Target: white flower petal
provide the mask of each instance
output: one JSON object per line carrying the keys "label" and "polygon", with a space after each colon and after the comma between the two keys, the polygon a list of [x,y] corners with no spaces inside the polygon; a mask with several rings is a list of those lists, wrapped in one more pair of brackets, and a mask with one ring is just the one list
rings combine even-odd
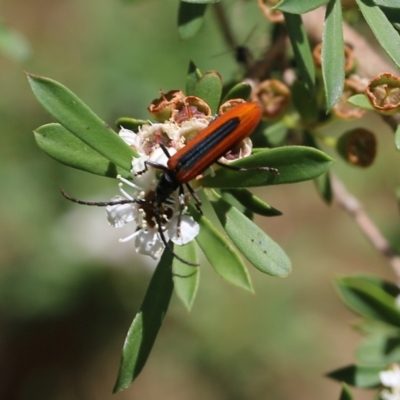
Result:
{"label": "white flower petal", "polygon": [[107,218],[110,224],[114,227],[119,228],[123,226],[127,223],[134,221],[137,214],[137,208],[135,204],[118,204],[120,205],[107,206],[106,209]]}
{"label": "white flower petal", "polygon": [[[159,146],[157,149],[153,151],[149,158],[149,161],[160,164],[166,167],[167,166],[168,158],[169,158]],[[170,146],[167,150],[169,155],[172,156],[176,153],[175,149],[171,147]]]}
{"label": "white flower petal", "polygon": [[383,371],[382,370],[379,374],[380,380],[382,384],[383,385],[387,387],[396,388],[400,388],[400,368],[395,363],[392,368],[391,370]]}
{"label": "white flower petal", "polygon": [[119,132],[119,136],[130,146],[134,147],[135,149],[139,149],[140,147],[140,139],[139,135],[138,135],[132,131],[121,127],[120,131]]}
{"label": "white flower petal", "polygon": [[161,254],[165,247],[163,242],[162,242],[158,232],[154,230],[150,230],[146,231],[142,230],[136,237],[135,242],[135,247],[137,252],[144,255],[150,255],[153,259],[157,259]]}
{"label": "white flower petal", "polygon": [[392,392],[386,389],[383,389],[379,394],[381,399],[384,400],[400,400],[400,395]]}
{"label": "white flower petal", "polygon": [[171,219],[171,226],[168,231],[172,242],[178,245],[183,245],[188,243],[194,239],[198,234],[200,229],[198,224],[191,216],[187,215],[182,215],[180,223],[180,232],[178,232],[178,217]]}

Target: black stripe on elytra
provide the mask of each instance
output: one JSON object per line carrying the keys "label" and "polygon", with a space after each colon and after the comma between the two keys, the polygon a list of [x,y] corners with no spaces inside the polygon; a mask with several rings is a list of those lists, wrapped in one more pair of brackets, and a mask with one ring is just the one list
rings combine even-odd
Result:
{"label": "black stripe on elytra", "polygon": [[[201,141],[198,145],[193,148],[185,153],[180,159],[177,166],[176,170],[186,170],[190,169],[203,157],[215,146],[221,141],[231,134],[240,124],[240,120],[237,116],[228,121],[218,128]],[[215,161],[217,160],[212,160],[210,165]]]}

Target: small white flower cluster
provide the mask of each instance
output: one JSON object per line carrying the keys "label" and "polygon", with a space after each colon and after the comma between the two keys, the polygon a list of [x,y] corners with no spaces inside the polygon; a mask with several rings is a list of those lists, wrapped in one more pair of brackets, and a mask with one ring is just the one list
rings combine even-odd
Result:
{"label": "small white flower cluster", "polygon": [[400,400],[400,366],[397,364],[393,364],[390,369],[380,372],[379,376],[382,384],[385,388],[380,393],[380,398],[383,400]]}
{"label": "small white flower cluster", "polygon": [[[151,256],[154,260],[160,257],[164,249],[165,245],[158,229],[162,229],[163,235],[166,241],[170,240],[177,245],[183,245],[193,240],[199,232],[199,226],[190,215],[185,215],[186,207],[183,211],[177,190],[167,201],[156,210],[161,219],[162,224],[160,228],[156,219],[154,207],[151,203],[158,183],[158,176],[161,172],[145,163],[148,161],[166,166],[168,158],[158,144],[163,143],[171,156],[184,146],[185,142],[207,126],[209,122],[207,119],[192,119],[185,122],[180,126],[170,120],[162,123],[142,125],[138,133],[122,128],[119,133],[120,137],[139,154],[139,158],[133,158],[131,172],[133,180],[127,180],[119,176],[120,183],[119,188],[122,195],[114,197],[112,201],[141,199],[149,202],[143,204],[135,202],[124,204],[110,205],[106,208],[108,220],[113,227],[119,228],[128,223],[132,223],[134,233],[119,241],[123,242],[134,240],[135,248],[138,253]],[[130,194],[123,188],[124,184],[133,190]]]}

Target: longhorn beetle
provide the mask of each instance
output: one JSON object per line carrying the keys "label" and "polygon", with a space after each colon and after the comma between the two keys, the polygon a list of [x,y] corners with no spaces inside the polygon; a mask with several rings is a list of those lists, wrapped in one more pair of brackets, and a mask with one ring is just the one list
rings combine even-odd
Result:
{"label": "longhorn beetle", "polygon": [[[188,182],[194,179],[236,146],[244,139],[251,134],[260,121],[262,114],[261,106],[254,102],[249,102],[235,106],[214,120],[184,147],[171,156],[162,144],[161,147],[168,158],[167,166],[149,161],[145,162],[145,170],[150,166],[163,171],[153,195],[150,200],[140,198],[102,202],[87,202],[70,197],[65,191],[61,189],[62,195],[69,200],[79,204],[99,206],[109,206],[122,204],[135,203],[152,207],[161,240],[167,249],[180,261],[191,266],[198,266],[198,264],[192,263],[183,259],[175,253],[167,241],[162,228],[162,205],[166,203],[172,194],[178,189],[182,214],[184,203],[184,184],[195,201],[197,209],[201,212],[201,201]],[[255,168],[277,174],[279,170],[269,167]],[[240,171],[246,170],[218,163],[222,166]]]}

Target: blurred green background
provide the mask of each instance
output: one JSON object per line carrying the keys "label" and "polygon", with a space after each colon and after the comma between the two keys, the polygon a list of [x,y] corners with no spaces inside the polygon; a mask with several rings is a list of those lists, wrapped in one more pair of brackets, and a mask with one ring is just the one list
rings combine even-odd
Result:
{"label": "blurred green background", "polygon": [[[50,1],[2,0],[0,18],[5,27],[18,31],[30,42],[31,56],[23,61],[0,53],[1,190],[0,201],[0,399],[60,399],[230,399],[338,399],[340,386],[324,377],[326,372],[354,361],[354,349],[360,338],[348,325],[355,318],[342,306],[333,289],[332,280],[336,275],[365,271],[392,279],[388,265],[371,247],[348,216],[335,206],[329,207],[320,200],[311,182],[255,191],[260,197],[284,212],[283,217],[256,220],[287,252],[293,263],[293,274],[285,279],[272,278],[250,269],[257,295],[246,293],[221,281],[207,265],[201,266],[202,282],[193,310],[189,315],[175,296],[147,365],[135,383],[126,391],[112,396],[124,337],[146,290],[155,263],[134,253],[132,243],[120,244],[117,239],[129,232],[109,227],[102,209],[79,206],[68,202],[59,194],[60,187],[79,198],[105,200],[117,193],[116,182],[64,167],[43,154],[35,145],[32,130],[52,120],[35,99],[23,74],[24,70],[55,79],[70,88],[102,118],[110,124],[121,116],[148,118],[146,107],[158,94],[159,89],[184,89],[188,61],[193,59],[202,71],[217,69],[227,81],[240,71],[220,35],[213,13],[209,9],[204,29],[194,39],[184,42],[179,40],[176,27],[178,0],[144,0],[140,1],[76,0]],[[363,202],[367,211],[384,233],[395,240],[398,234],[398,216],[394,191],[398,186],[399,156],[395,153],[392,136],[379,134],[379,153],[376,163],[365,171],[337,162],[333,169]],[[225,1],[224,5],[231,19],[238,42],[242,43],[253,27],[258,26],[249,45],[256,52],[265,42],[266,23],[259,14],[256,2]],[[358,391],[359,399],[372,398],[370,393]]]}

